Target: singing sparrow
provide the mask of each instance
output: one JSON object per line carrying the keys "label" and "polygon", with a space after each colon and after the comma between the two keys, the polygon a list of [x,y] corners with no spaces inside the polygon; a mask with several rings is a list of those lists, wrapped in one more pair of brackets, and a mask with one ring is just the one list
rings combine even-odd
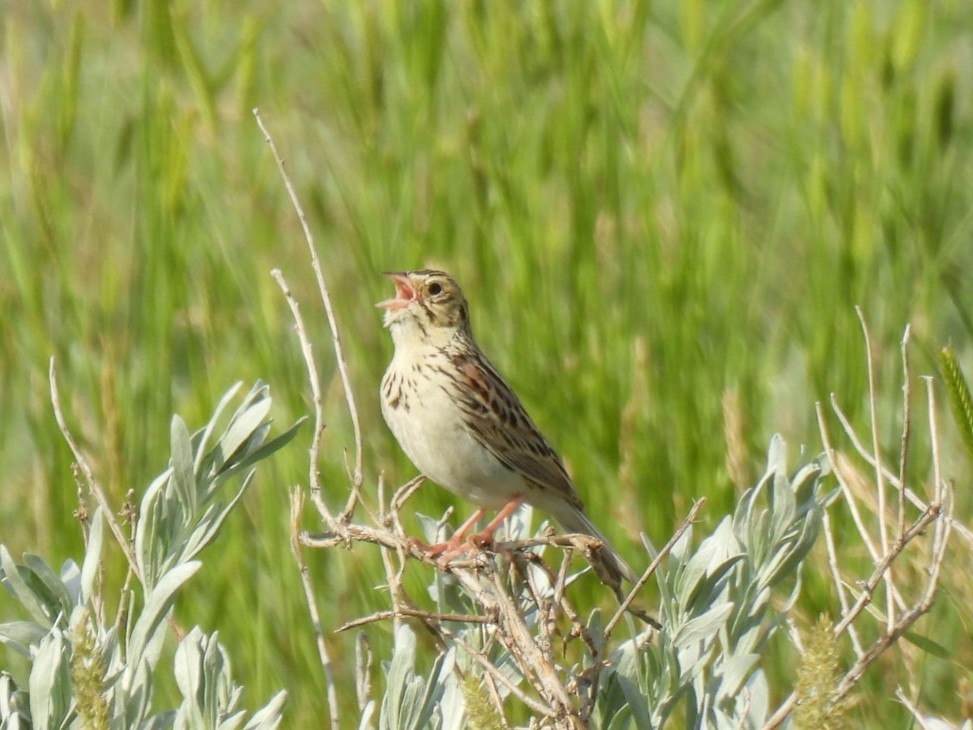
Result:
{"label": "singing sparrow", "polygon": [[621,578],[634,582],[635,576],[586,515],[582,503],[559,457],[536,427],[513,392],[484,356],[472,336],[467,303],[453,277],[440,271],[424,270],[385,274],[395,284],[396,296],[375,305],[385,310],[384,324],[391,332],[395,353],[381,383],[381,405],[384,418],[406,455],[427,478],[480,507],[445,543],[427,548],[445,560],[462,551],[463,536],[488,509],[500,509],[484,530],[469,538],[474,545],[488,542],[502,521],[524,501],[550,515],[566,531],[591,535],[603,544],[591,554],[593,567],[601,580],[618,592]]}

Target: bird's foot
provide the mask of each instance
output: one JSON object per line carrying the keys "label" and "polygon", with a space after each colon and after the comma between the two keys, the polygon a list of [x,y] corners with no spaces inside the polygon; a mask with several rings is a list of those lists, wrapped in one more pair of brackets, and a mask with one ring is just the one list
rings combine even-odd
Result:
{"label": "bird's foot", "polygon": [[424,543],[414,538],[408,538],[408,545],[418,550],[431,559],[435,560],[439,570],[445,571],[453,558],[469,551],[471,547],[462,534],[455,534],[444,542],[429,544]]}
{"label": "bird's foot", "polygon": [[455,542],[452,538],[443,542],[430,544],[425,543],[416,538],[409,537],[407,541],[408,546],[417,550],[423,553],[430,558],[435,559],[455,546]]}
{"label": "bird's foot", "polygon": [[468,539],[469,544],[474,548],[480,550],[492,550],[495,545],[494,530],[485,529],[478,532],[471,534]]}

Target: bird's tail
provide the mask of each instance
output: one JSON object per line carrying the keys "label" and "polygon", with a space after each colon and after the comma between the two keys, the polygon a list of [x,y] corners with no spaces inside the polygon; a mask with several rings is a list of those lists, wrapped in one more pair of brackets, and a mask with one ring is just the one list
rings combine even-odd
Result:
{"label": "bird's tail", "polygon": [[593,537],[603,544],[600,549],[593,550],[590,558],[593,570],[602,582],[613,589],[615,593],[620,595],[621,590],[620,586],[622,578],[634,584],[639,579],[632,570],[582,510],[572,505],[565,504],[563,509],[556,510],[552,515],[565,531],[584,534]]}

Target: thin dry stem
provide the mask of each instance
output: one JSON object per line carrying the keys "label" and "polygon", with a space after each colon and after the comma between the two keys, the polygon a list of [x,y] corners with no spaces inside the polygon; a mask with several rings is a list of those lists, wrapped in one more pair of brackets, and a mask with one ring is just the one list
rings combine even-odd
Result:
{"label": "thin dry stem", "polygon": [[929,730],[930,727],[913,702],[906,696],[901,687],[896,687],[896,696],[910,712],[922,730]]}
{"label": "thin dry stem", "polygon": [[277,282],[291,311],[304,360],[312,393],[312,407],[314,415],[314,426],[309,451],[309,478],[311,499],[322,518],[332,530],[336,530],[338,524],[323,498],[319,473],[317,467],[321,443],[326,425],[323,414],[323,397],[316,362],[313,355],[313,349],[307,334],[300,308],[281,272],[276,268],[270,272]]}
{"label": "thin dry stem", "polygon": [[443,631],[449,640],[461,648],[486,671],[489,676],[504,686],[521,702],[535,712],[550,718],[557,718],[557,713],[552,707],[528,695],[505,675],[483,655],[482,651],[471,645],[461,637],[448,631]]}
{"label": "thin dry stem", "polygon": [[371,695],[371,671],[373,660],[372,652],[366,635],[363,631],[358,633],[356,640],[356,695],[359,713],[363,713],[368,705]]}
{"label": "thin dry stem", "polygon": [[[898,489],[900,502],[894,515],[887,515],[882,503],[876,509],[881,524],[886,526],[894,520],[898,528],[898,538],[883,547],[881,556],[875,559],[872,573],[862,584],[854,602],[849,604],[844,597],[844,583],[837,568],[834,543],[826,515],[825,531],[832,574],[842,607],[841,616],[832,629],[836,637],[848,631],[855,648],[856,660],[839,681],[829,700],[832,705],[839,703],[853,690],[871,664],[906,633],[933,605],[950,534],[954,526],[952,515],[952,493],[942,478],[934,393],[931,378],[926,378],[928,417],[933,468],[932,500],[909,525],[905,525],[905,500],[921,503],[904,485],[908,457],[900,453],[898,478],[891,477],[882,464],[876,447],[871,453],[862,448],[858,437],[832,398],[834,410],[859,454],[876,469],[876,487],[881,487],[886,479]],[[931,545],[923,588],[910,605],[906,604],[893,580],[891,566],[912,543],[928,533],[932,526]],[[885,631],[866,648],[853,636],[854,625],[872,601],[876,588],[883,582],[889,587],[887,596],[895,596],[901,610],[893,616],[887,615],[883,622]],[[778,708],[763,727],[767,729],[778,727],[790,715],[797,703],[797,693],[792,693]],[[838,464],[831,447],[822,412],[819,405],[818,416],[822,438],[833,469]],[[909,426],[904,424],[900,447],[903,451],[909,449],[910,435]],[[903,417],[908,422],[911,418],[908,392],[903,397]],[[854,519],[863,540],[867,544],[867,534],[860,525],[860,519]],[[847,493],[846,501],[855,518],[854,502]],[[907,358],[903,350],[903,364],[906,377],[908,372]],[[904,349],[908,339],[908,329],[902,343]],[[842,483],[843,493],[851,491]],[[836,470],[840,483],[842,474]],[[874,401],[874,392],[869,397]]]}
{"label": "thin dry stem", "polygon": [[398,611],[386,610],[376,612],[368,616],[358,618],[347,622],[334,630],[334,633],[339,633],[368,624],[390,619],[408,617],[421,619],[434,622],[477,623],[488,624],[497,623],[494,617],[471,614],[448,614],[401,607]]}
{"label": "thin dry stem", "polygon": [[[823,516],[823,530],[825,537],[826,550],[828,557],[828,563],[839,604],[843,615],[849,611],[850,605],[840,571],[830,517],[825,509]],[[861,656],[864,652],[857,630],[853,625],[849,625],[848,632],[856,656]]]}
{"label": "thin dry stem", "polygon": [[900,449],[899,472],[897,489],[898,499],[898,517],[897,526],[899,538],[903,535],[905,530],[905,490],[907,477],[908,449],[910,434],[910,395],[911,391],[908,347],[911,331],[911,325],[906,325],[900,345],[903,370],[903,403],[902,432],[900,440]]}
{"label": "thin dry stem", "polygon": [[74,458],[85,478],[86,483],[91,493],[102,510],[103,516],[128,562],[130,568],[141,581],[141,574],[133,548],[124,535],[122,528],[116,517],[115,513],[98,481],[94,478],[94,473],[68,428],[61,407],[57,387],[55,369],[55,358],[51,357],[49,363],[49,380],[51,401],[56,421],[61,433],[73,454]]}
{"label": "thin dry stem", "polygon": [[[328,321],[337,364],[344,391],[346,402],[352,422],[355,444],[355,466],[351,481],[356,490],[363,484],[361,429],[354,395],[349,378],[338,329],[328,289],[309,225],[292,183],[286,171],[284,160],[278,152],[274,141],[261,119],[258,109],[254,108],[253,113],[257,124],[270,148],[292,203],[300,221],[307,245],[315,278]],[[312,462],[312,468],[316,467],[316,462]]]}
{"label": "thin dry stem", "polygon": [[[884,555],[888,552],[888,528],[885,516],[885,487],[883,469],[881,463],[881,455],[878,428],[877,407],[875,385],[874,365],[870,335],[861,308],[856,306],[856,312],[861,326],[865,344],[869,401],[869,414],[872,442],[872,449],[875,460],[875,482],[877,501],[877,523],[881,550]],[[892,591],[892,569],[890,565],[888,578],[885,582],[886,594],[886,630],[891,631],[894,625],[896,607]]]}
{"label": "thin dry stem", "polygon": [[335,730],[340,729],[338,698],[330,656],[327,648],[310,578],[310,574],[303,556],[302,544],[300,538],[300,521],[304,503],[303,492],[300,487],[294,487],[290,494],[290,517],[291,551],[297,565],[306,602],[313,629],[320,662],[324,675],[331,728]]}
{"label": "thin dry stem", "polygon": [[[865,449],[850,423],[832,394],[831,404],[840,422],[854,449],[869,466],[875,467],[876,462],[871,454]],[[888,483],[897,489],[903,486],[906,499],[918,510],[923,511],[928,508],[928,504],[910,488],[902,483],[897,476],[885,469],[883,473]],[[951,528],[966,541],[973,548],[973,531],[962,523],[952,519]],[[835,464],[832,460],[830,465],[835,469]],[[830,455],[830,447],[826,446]]]}
{"label": "thin dry stem", "polygon": [[[863,543],[873,561],[878,559],[879,549],[874,544],[861,516],[853,494],[837,461],[834,457],[835,452],[829,444],[825,444],[826,450],[832,470],[835,475],[849,508],[850,514]],[[855,431],[838,404],[835,394],[831,393],[831,406],[844,430],[849,436]],[[881,465],[870,454],[871,463]],[[851,440],[855,444],[857,436]],[[861,445],[859,440],[856,447]]]}
{"label": "thin dry stem", "polygon": [[642,590],[663,560],[683,534],[695,520],[698,513],[705,503],[705,498],[699,498],[693,505],[689,513],[669,540],[637,581],[606,626],[604,633],[606,643],[623,615],[630,607],[636,595]]}

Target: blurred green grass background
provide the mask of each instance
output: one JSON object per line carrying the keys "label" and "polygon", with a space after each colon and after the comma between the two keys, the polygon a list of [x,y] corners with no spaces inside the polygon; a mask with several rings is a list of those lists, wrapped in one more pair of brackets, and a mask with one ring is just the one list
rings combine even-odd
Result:
{"label": "blurred green grass background", "polygon": [[[171,412],[198,426],[232,381],[268,380],[281,424],[308,412],[308,388],[288,312],[268,270],[281,267],[304,306],[328,384],[326,460],[320,466],[335,505],[346,495],[341,452],[352,440],[299,226],[250,109],[257,106],[283,152],[314,230],[343,334],[366,433],[366,480],[372,495],[379,472],[396,484],[414,475],[381,421],[375,391],[392,348],[372,304],[390,291],[378,272],[437,265],[453,272],[467,291],[478,339],[564,457],[595,520],[638,566],[640,529],[661,545],[694,498],[706,496],[709,527],[729,511],[741,486],[758,475],[768,437],[779,430],[796,450],[820,451],[813,406],[834,391],[856,424],[866,426],[864,349],[854,306],[861,304],[878,350],[883,442],[893,454],[899,435],[898,340],[912,322],[914,374],[933,372],[935,348],[951,340],[970,373],[973,164],[973,14],[964,0],[585,2],[446,1],[262,3],[45,0],[0,5],[0,237],[0,537],[14,555],[29,549],[57,563],[80,552],[75,479],[47,399],[47,359],[56,356],[63,400],[103,483],[118,503],[164,468]],[[291,727],[315,727],[323,710],[322,680],[287,538],[287,486],[306,480],[304,439],[268,464],[178,609],[184,620],[220,629],[252,707],[281,685],[289,690]],[[906,714],[889,696],[893,681],[922,687],[924,707],[957,715],[972,667],[967,549],[957,549],[946,598],[919,631],[956,651],[948,660],[911,650],[880,665],[862,687],[854,713],[902,727]],[[378,555],[360,548],[312,558],[327,626],[383,606]],[[831,604],[827,581],[811,574],[803,610],[811,618]],[[769,669],[777,692],[787,691],[793,662],[784,649]],[[354,636],[328,636],[337,665],[348,668]],[[428,488],[414,504],[436,515],[452,500]],[[949,427],[944,435],[951,478],[963,484],[970,467],[952,455]],[[959,489],[957,515],[970,522],[970,490]],[[928,456],[911,461],[916,480],[927,475]],[[380,650],[388,627],[368,631]]]}

